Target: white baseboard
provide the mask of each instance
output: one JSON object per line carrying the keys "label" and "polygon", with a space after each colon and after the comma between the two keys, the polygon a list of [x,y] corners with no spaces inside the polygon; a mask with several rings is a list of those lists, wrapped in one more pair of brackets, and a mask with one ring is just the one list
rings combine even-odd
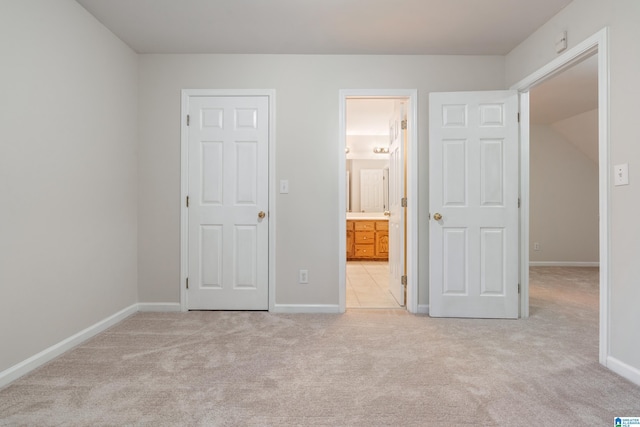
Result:
{"label": "white baseboard", "polygon": [[138,303],[138,312],[181,312],[181,307],[180,303]]}
{"label": "white baseboard", "polygon": [[337,314],[341,313],[339,305],[324,305],[320,304],[316,305],[310,304],[275,304],[270,312],[275,313],[314,313],[333,314]]}
{"label": "white baseboard", "polygon": [[19,363],[1,372],[0,373],[0,389],[15,380],[50,361],[69,350],[118,323],[138,311],[138,304],[134,304],[69,337],[50,347]]}
{"label": "white baseboard", "polygon": [[599,267],[599,262],[575,262],[571,261],[567,262],[545,261],[530,261],[528,266],[535,267]]}
{"label": "white baseboard", "polygon": [[417,310],[417,314],[429,314],[429,305],[427,304],[419,304]]}
{"label": "white baseboard", "polygon": [[621,376],[639,386],[640,386],[640,369],[635,368],[613,357],[609,356],[606,358],[607,363],[606,367]]}

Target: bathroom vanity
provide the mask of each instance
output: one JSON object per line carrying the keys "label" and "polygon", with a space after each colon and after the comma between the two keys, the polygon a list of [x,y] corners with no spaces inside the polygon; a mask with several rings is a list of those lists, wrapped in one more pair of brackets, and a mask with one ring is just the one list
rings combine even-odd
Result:
{"label": "bathroom vanity", "polygon": [[388,221],[385,217],[381,218],[374,216],[370,216],[350,217],[348,214],[347,219],[346,244],[347,260],[388,260],[389,246],[388,225]]}

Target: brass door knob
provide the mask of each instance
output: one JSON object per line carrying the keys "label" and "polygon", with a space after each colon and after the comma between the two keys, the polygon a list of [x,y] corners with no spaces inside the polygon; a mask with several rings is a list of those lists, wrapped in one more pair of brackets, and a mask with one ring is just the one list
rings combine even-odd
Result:
{"label": "brass door knob", "polygon": [[442,215],[439,213],[435,213],[433,216],[434,220],[438,221],[442,219]]}
{"label": "brass door knob", "polygon": [[265,218],[266,214],[264,211],[260,211],[258,214],[258,218],[262,219]]}

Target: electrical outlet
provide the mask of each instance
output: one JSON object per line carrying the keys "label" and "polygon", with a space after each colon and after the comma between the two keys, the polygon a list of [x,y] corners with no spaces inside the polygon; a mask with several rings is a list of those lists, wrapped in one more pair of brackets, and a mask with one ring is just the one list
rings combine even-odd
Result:
{"label": "electrical outlet", "polygon": [[534,251],[540,251],[540,244],[537,242],[535,242],[534,245]]}
{"label": "electrical outlet", "polygon": [[308,270],[304,269],[300,269],[302,270],[299,270],[299,283],[302,284],[307,284],[308,282]]}
{"label": "electrical outlet", "polygon": [[614,165],[614,186],[628,185],[629,183],[628,168],[628,164],[624,164]]}

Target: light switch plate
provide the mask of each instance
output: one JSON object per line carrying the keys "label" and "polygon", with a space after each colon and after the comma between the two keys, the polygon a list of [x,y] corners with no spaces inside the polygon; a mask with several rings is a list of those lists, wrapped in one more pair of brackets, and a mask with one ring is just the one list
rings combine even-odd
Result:
{"label": "light switch plate", "polygon": [[629,183],[628,168],[628,164],[627,163],[614,166],[614,186],[628,185]]}
{"label": "light switch plate", "polygon": [[288,180],[280,180],[280,194],[288,194],[289,192],[289,184]]}

